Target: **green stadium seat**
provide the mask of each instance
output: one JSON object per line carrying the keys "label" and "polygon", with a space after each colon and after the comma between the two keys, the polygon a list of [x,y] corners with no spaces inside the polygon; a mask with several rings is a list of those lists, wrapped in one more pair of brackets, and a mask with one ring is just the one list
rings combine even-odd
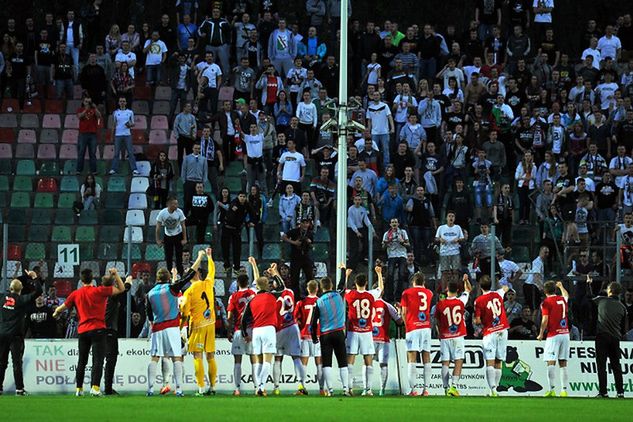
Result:
{"label": "green stadium seat", "polygon": [[75,175],[77,171],[76,162],[76,160],[68,160],[64,163],[63,174],[66,175]]}
{"label": "green stadium seat", "polygon": [[75,220],[75,214],[72,209],[68,208],[69,209],[58,209],[55,215],[55,225],[70,225],[74,224]]}
{"label": "green stadium seat", "polygon": [[95,230],[93,226],[78,226],[75,235],[75,242],[95,242]]}
{"label": "green stadium seat", "polygon": [[10,159],[3,159],[1,160],[0,161],[0,174],[8,175],[12,173],[12,163]]}
{"label": "green stadium seat", "polygon": [[113,210],[121,210],[126,209],[127,201],[127,194],[123,193],[108,193],[104,200],[102,200],[106,209]]}
{"label": "green stadium seat", "polygon": [[111,260],[118,259],[118,243],[100,243],[98,247],[96,256],[98,256],[100,260]]}
{"label": "green stadium seat", "polygon": [[156,226],[152,227],[151,226],[146,229],[145,240],[148,243],[154,243],[156,242],[155,227]]}
{"label": "green stadium seat", "polygon": [[34,225],[30,225],[28,232],[28,242],[48,242],[50,239],[50,226]]}
{"label": "green stadium seat", "polygon": [[11,199],[11,208],[31,208],[30,194],[26,192],[13,192]]}
{"label": "green stadium seat", "polygon": [[108,193],[113,192],[125,192],[127,191],[126,184],[126,178],[121,176],[111,176],[109,179],[107,187],[107,191]]}
{"label": "green stadium seat", "polygon": [[34,203],[34,207],[37,208],[53,208],[54,204],[54,195],[51,193],[36,193]]}
{"label": "green stadium seat", "polygon": [[123,228],[119,226],[101,226],[99,230],[99,242],[105,242],[120,243],[122,238]]}
{"label": "green stadium seat", "polygon": [[84,262],[88,260],[92,260],[95,259],[94,250],[94,243],[90,242],[92,243],[83,243],[79,244],[80,262]]}
{"label": "green stadium seat", "polygon": [[19,160],[17,164],[16,171],[16,175],[33,176],[36,174],[36,170],[35,163],[33,160]]}
{"label": "green stadium seat", "polygon": [[3,175],[4,176],[0,176],[0,192],[5,192],[9,191],[9,179],[7,176]]}
{"label": "green stadium seat", "polygon": [[[4,192],[0,191],[0,209],[3,209],[8,208],[9,203],[8,198],[8,192]],[[0,213],[0,217],[2,214],[3,213]]]}
{"label": "green stadium seat", "polygon": [[12,223],[8,229],[8,240],[13,243],[23,242],[26,240],[25,235],[25,226]]}
{"label": "green stadium seat", "polygon": [[60,187],[60,191],[63,192],[79,192],[80,188],[80,185],[76,176],[63,176],[61,180]]}
{"label": "green stadium seat", "polygon": [[28,224],[30,221],[29,209],[16,209],[10,208],[8,211],[8,216],[7,221],[11,222],[11,224],[24,225]]}
{"label": "green stadium seat", "polygon": [[63,243],[67,243],[72,241],[71,232],[71,227],[64,225],[54,226],[53,229],[51,239],[52,242]]}
{"label": "green stadium seat", "polygon": [[79,198],[79,194],[77,193],[62,193],[59,197],[57,205],[57,208],[62,209],[72,209],[74,202],[78,200]]}
{"label": "green stadium seat", "polygon": [[33,209],[31,217],[31,224],[42,225],[48,225],[52,224],[54,211],[49,209]]}
{"label": "green stadium seat", "polygon": [[[131,260],[133,261],[137,261],[142,259],[141,248],[142,247],[138,244],[132,244],[131,247]],[[127,260],[128,254],[128,246],[129,245],[126,244],[122,245],[121,257],[123,260]]]}
{"label": "green stadium seat", "polygon": [[242,184],[241,179],[238,177],[225,177],[224,182],[225,187],[227,187],[232,193],[238,192],[241,190]]}
{"label": "green stadium seat", "polygon": [[330,242],[330,236],[328,230],[324,229],[325,228],[321,228],[317,230],[314,237],[314,241],[317,242],[326,242],[326,243]]}
{"label": "green stadium seat", "polygon": [[229,164],[225,169],[225,176],[228,177],[240,177],[240,174],[244,168],[243,163],[239,161],[233,161],[229,163]]}
{"label": "green stadium seat", "polygon": [[25,260],[35,260],[33,261],[44,260],[46,257],[46,248],[44,243],[29,243],[26,245],[25,256]]}
{"label": "green stadium seat", "polygon": [[[109,164],[107,161],[103,160],[98,160],[97,163],[97,173],[100,174],[106,174],[109,170]],[[102,181],[99,183],[102,186],[104,186]]]}
{"label": "green stadium seat", "polygon": [[15,176],[13,186],[13,191],[32,192],[33,190],[33,185],[32,178],[29,176]]}
{"label": "green stadium seat", "polygon": [[279,243],[266,243],[264,246],[263,253],[263,257],[261,257],[265,260],[277,260],[281,259],[281,248]]}
{"label": "green stadium seat", "polygon": [[162,261],[165,259],[164,254],[164,247],[154,244],[148,244],[145,251],[145,261]]}
{"label": "green stadium seat", "polygon": [[57,161],[53,160],[54,161],[43,161],[43,162],[40,168],[40,175],[43,176],[57,176],[61,173],[60,172],[59,166]]}
{"label": "green stadium seat", "polygon": [[329,258],[329,251],[330,245],[328,244],[324,244],[320,243],[322,244],[315,244],[314,249],[314,261],[323,261],[327,262]]}
{"label": "green stadium seat", "polygon": [[107,225],[119,225],[117,226],[123,225],[125,221],[121,210],[115,209],[108,210],[102,211],[100,215],[100,224]]}
{"label": "green stadium seat", "polygon": [[98,224],[98,215],[96,210],[90,209],[92,210],[85,210],[81,211],[78,222],[78,224],[83,225],[94,225]]}

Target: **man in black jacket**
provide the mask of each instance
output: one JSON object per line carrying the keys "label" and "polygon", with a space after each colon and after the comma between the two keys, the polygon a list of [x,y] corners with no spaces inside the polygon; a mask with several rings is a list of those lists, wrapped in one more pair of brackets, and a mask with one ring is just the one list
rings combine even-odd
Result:
{"label": "man in black jacket", "polygon": [[[38,281],[35,287],[35,290],[28,294],[22,295],[23,285],[20,280],[15,279],[10,283],[9,292],[4,296],[3,305],[0,309],[0,394],[2,394],[2,387],[8,363],[8,358],[9,352],[11,352],[16,390],[16,395],[26,395],[24,388],[22,364],[22,359],[24,352],[24,335],[25,315],[29,305],[33,304],[36,298],[42,294],[42,288]],[[27,274],[34,280],[37,276],[32,270]]]}
{"label": "man in black jacket", "polygon": [[[118,347],[118,332],[120,309],[124,305],[127,298],[127,294],[131,288],[132,276],[128,275],[124,284],[125,289],[124,294],[116,296],[110,296],[107,301],[105,317],[106,327],[106,342],[104,376],[104,395],[119,395],[113,388],[113,382],[115,369],[119,352]],[[111,278],[105,278],[102,284],[105,286],[110,286],[114,283]]]}
{"label": "man in black jacket", "polygon": [[235,275],[239,272],[241,252],[241,230],[246,221],[246,216],[252,212],[251,208],[247,201],[247,196],[245,192],[241,191],[236,198],[230,204],[228,210],[226,210],[224,221],[222,221],[221,243],[225,272],[230,273],[231,267],[231,255],[233,259],[233,268]]}

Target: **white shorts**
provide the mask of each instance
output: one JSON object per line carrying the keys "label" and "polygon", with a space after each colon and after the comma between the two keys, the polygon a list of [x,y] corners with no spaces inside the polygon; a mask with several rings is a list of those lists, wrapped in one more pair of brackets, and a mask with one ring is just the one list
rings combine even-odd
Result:
{"label": "white shorts", "polygon": [[354,355],[374,355],[375,351],[372,332],[356,332],[348,331],[346,339],[346,348],[347,354]]}
{"label": "white shorts", "polygon": [[405,339],[407,347],[407,352],[423,352],[421,351],[430,352],[431,350],[431,328],[421,328],[406,333]]}
{"label": "white shorts", "polygon": [[546,338],[543,360],[546,361],[569,360],[570,338],[569,334],[559,334],[554,336]]}
{"label": "white shorts", "polygon": [[301,352],[300,357],[321,357],[321,343],[314,344],[312,340],[308,339],[301,339]]}
{"label": "white shorts", "polygon": [[[234,332],[232,341],[231,350],[231,354],[235,356],[236,355],[252,355],[252,343],[245,341],[240,330]],[[249,329],[251,332],[253,331]]]}
{"label": "white shorts", "polygon": [[256,355],[265,354],[275,354],[277,349],[276,346],[276,331],[274,326],[266,326],[260,327],[253,328],[252,335],[252,354]]}
{"label": "white shorts", "polygon": [[181,333],[178,327],[170,327],[156,332],[152,332],[150,336],[150,355],[153,357],[181,357],[182,355]]}
{"label": "white shorts", "polygon": [[508,331],[509,330],[505,329],[488,335],[483,336],[483,348],[484,356],[485,360],[495,360],[505,361],[506,357],[507,344],[508,338]]}
{"label": "white shorts", "polygon": [[390,350],[390,344],[388,341],[387,343],[381,342],[375,342],[376,359],[379,363],[380,364],[388,364],[389,360]]}
{"label": "white shorts", "polygon": [[464,358],[464,337],[455,337],[457,338],[444,339],[440,339],[440,347],[441,361],[453,361],[459,360]]}
{"label": "white shorts", "polygon": [[281,330],[276,333],[277,344],[276,351],[277,356],[301,356],[301,350],[300,331],[297,325],[295,324]]}

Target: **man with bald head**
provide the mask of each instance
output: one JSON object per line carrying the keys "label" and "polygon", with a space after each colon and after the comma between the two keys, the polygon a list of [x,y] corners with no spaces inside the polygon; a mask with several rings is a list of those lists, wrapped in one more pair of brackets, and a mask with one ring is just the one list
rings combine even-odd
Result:
{"label": "man with bald head", "polygon": [[[22,364],[22,360],[24,352],[24,334],[25,314],[29,306],[33,304],[36,298],[42,294],[42,290],[41,285],[37,281],[35,291],[28,294],[21,295],[23,288],[22,282],[17,279],[13,279],[10,284],[9,291],[4,296],[0,310],[0,394],[2,394],[5,374],[8,364],[8,358],[9,352],[11,352],[16,390],[16,395],[26,395],[24,388]],[[33,271],[29,271],[28,276],[35,281],[37,274]]]}

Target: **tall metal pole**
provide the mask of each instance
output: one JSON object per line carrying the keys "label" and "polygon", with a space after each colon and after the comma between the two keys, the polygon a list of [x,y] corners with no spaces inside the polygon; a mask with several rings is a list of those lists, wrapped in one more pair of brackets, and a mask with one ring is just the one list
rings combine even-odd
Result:
{"label": "tall metal pole", "polygon": [[491,263],[490,276],[492,284],[491,288],[494,290],[498,287],[495,275],[496,273],[495,269],[496,261],[496,225],[492,224],[490,227],[491,231],[490,230],[491,244]]}
{"label": "tall metal pole", "polygon": [[[130,274],[132,273],[132,226],[128,225],[127,248],[127,273]],[[131,293],[128,289],[126,300],[126,338],[131,338]]]}
{"label": "tall metal pole", "polygon": [[622,243],[621,230],[616,233],[616,282],[619,283],[621,282],[621,267],[620,254]]}
{"label": "tall metal pole", "polygon": [[336,252],[336,280],[340,280],[341,274],[338,267],[340,263],[346,263],[347,233],[347,147],[346,143],[347,125],[348,120],[347,115],[347,108],[348,94],[347,86],[348,80],[347,76],[348,62],[348,0],[341,0],[340,5],[340,44],[339,67],[339,107],[338,126],[339,130],[338,137],[338,154],[337,203]]}
{"label": "tall metal pole", "polygon": [[8,251],[8,224],[4,222],[3,226],[3,230],[2,237],[3,235],[2,254],[2,278],[0,281],[0,293],[9,292],[9,282],[7,276]]}

